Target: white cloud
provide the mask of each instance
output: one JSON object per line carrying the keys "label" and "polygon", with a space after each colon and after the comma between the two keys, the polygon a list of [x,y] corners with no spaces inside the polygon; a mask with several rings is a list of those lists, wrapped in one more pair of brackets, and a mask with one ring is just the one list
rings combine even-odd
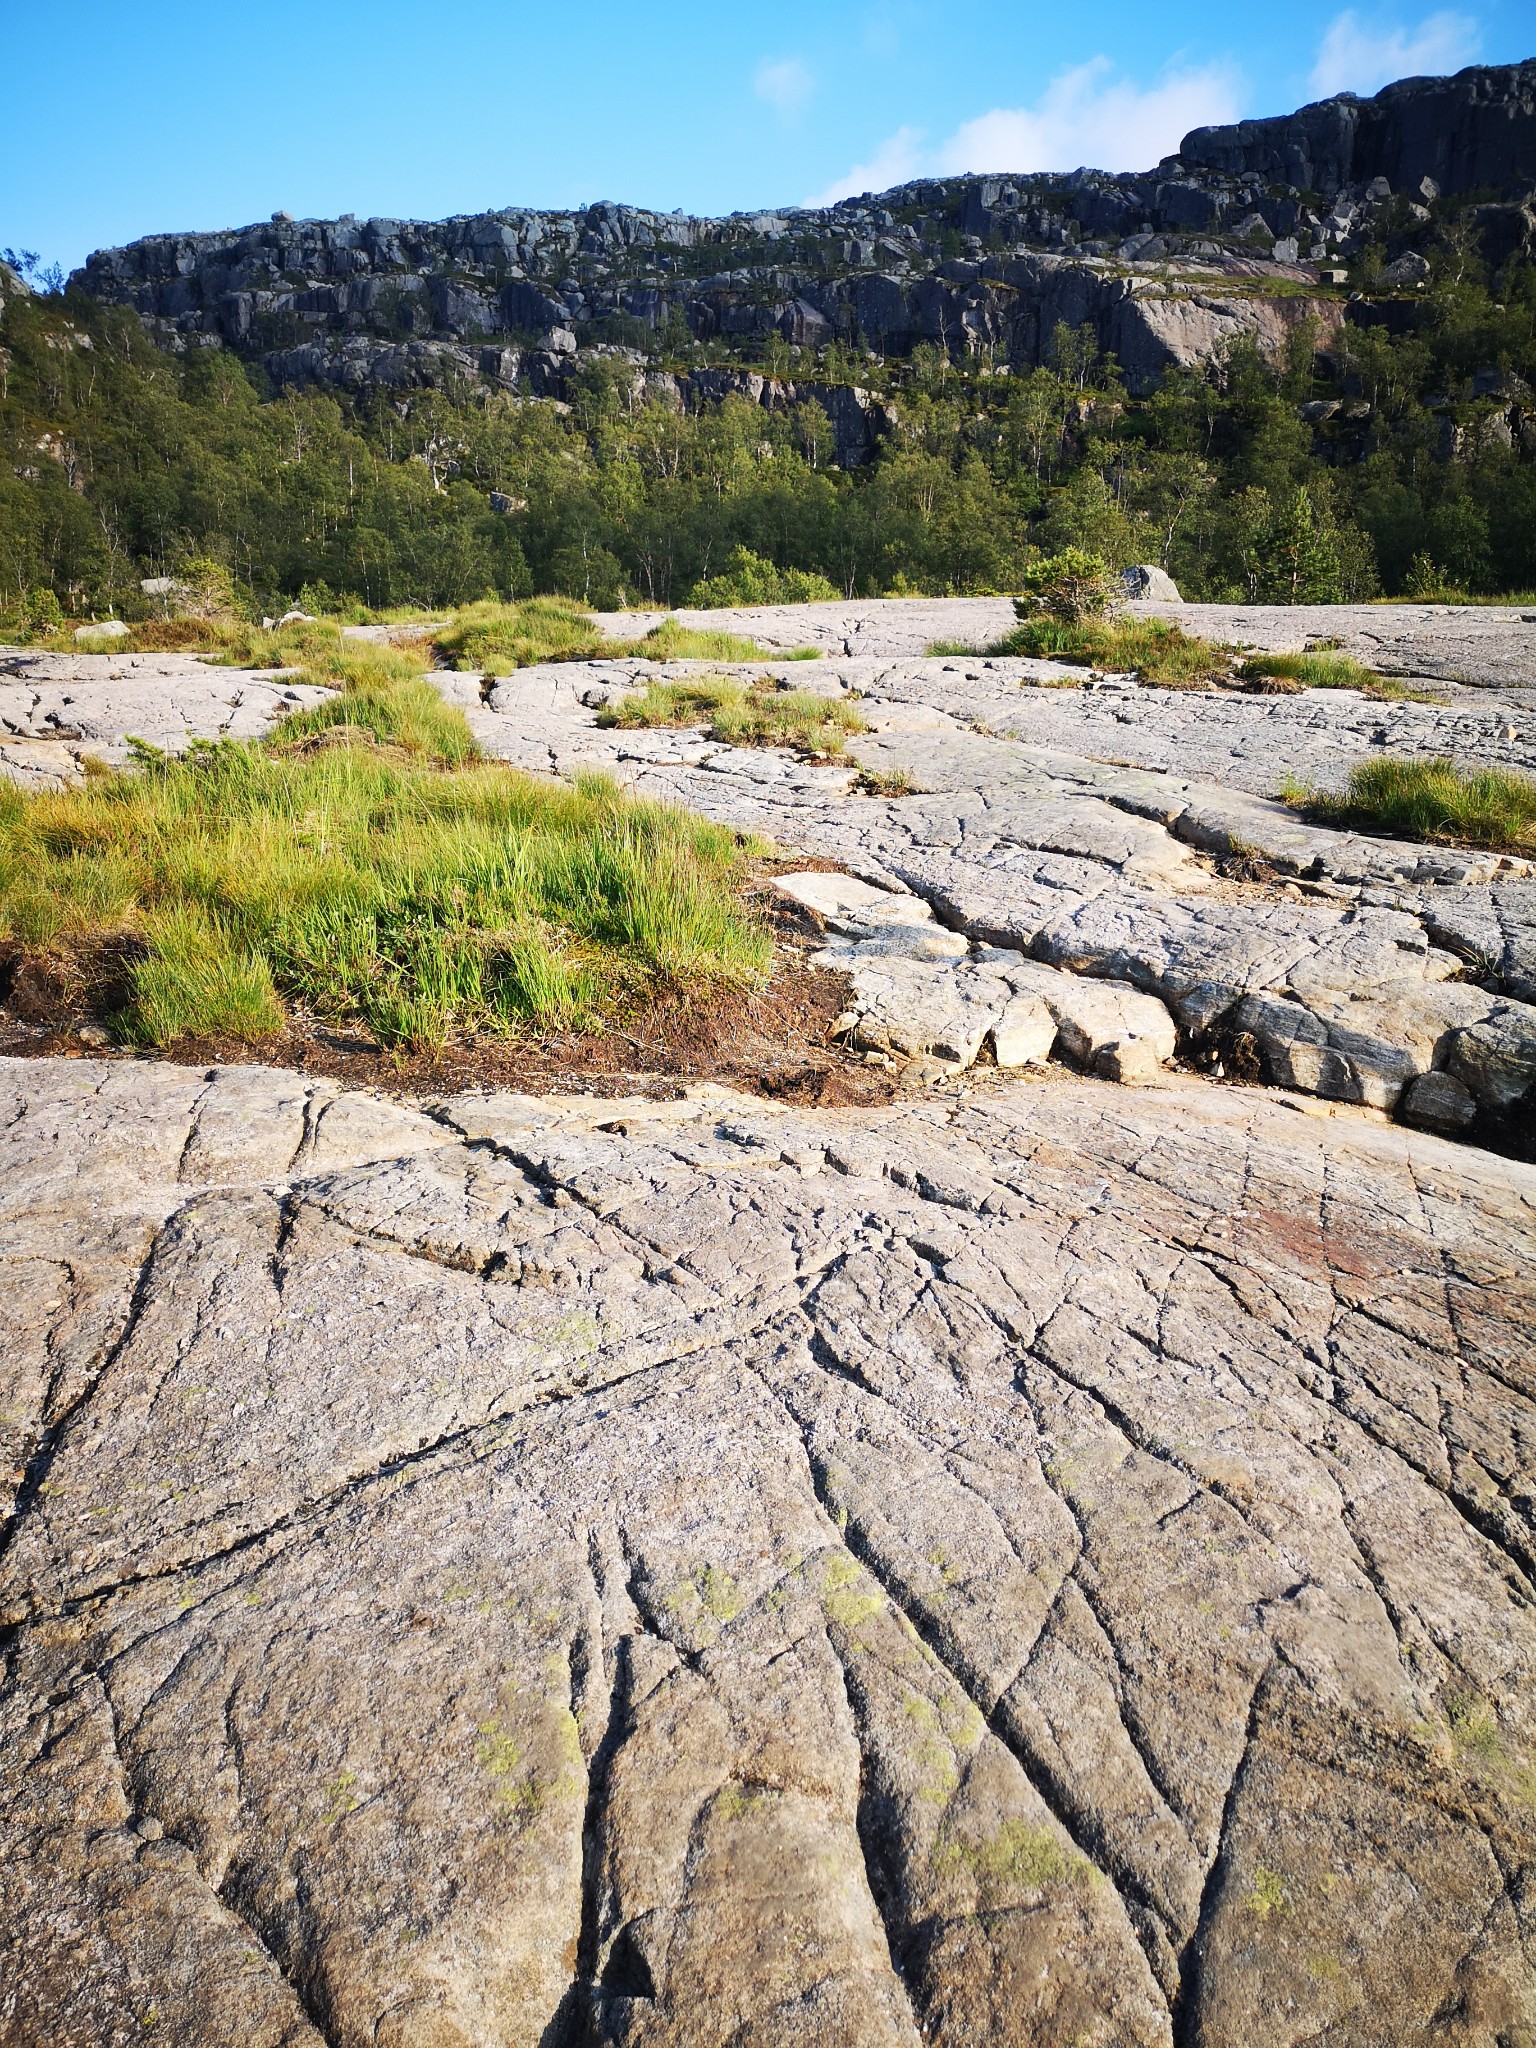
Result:
{"label": "white cloud", "polygon": [[982,172],[1068,171],[1084,165],[1108,171],[1144,171],[1177,147],[1184,134],[1196,126],[1232,121],[1241,113],[1245,83],[1236,67],[1223,63],[1169,73],[1161,82],[1145,89],[1115,74],[1111,59],[1101,55],[1057,75],[1030,108],[996,108],[965,122],[940,144],[924,149],[923,131],[905,126],[881,144],[872,155],[804,204],[814,206],[866,190],[875,191],[921,176]]}
{"label": "white cloud", "polygon": [[868,160],[855,166],[820,193],[805,200],[803,204],[810,207],[829,206],[841,198],[867,191],[879,191],[908,181],[920,175],[927,167],[921,147],[925,131],[905,125],[879,145]]}
{"label": "white cloud", "polygon": [[816,80],[808,67],[800,58],[792,57],[780,60],[764,60],[758,67],[754,76],[754,89],[757,97],[775,109],[783,119],[793,119],[803,110],[814,92]]}
{"label": "white cloud", "polygon": [[1430,15],[1412,28],[1364,20],[1351,8],[1335,17],[1324,35],[1310,79],[1312,90],[1323,98],[1346,90],[1368,96],[1398,78],[1452,72],[1476,60],[1482,46],[1479,24],[1469,16],[1446,10]]}
{"label": "white cloud", "polygon": [[964,124],[938,151],[938,167],[945,172],[1070,170],[1085,165],[1108,171],[1143,171],[1177,148],[1184,134],[1196,126],[1233,121],[1240,111],[1243,81],[1234,67],[1223,63],[1170,74],[1159,84],[1144,90],[1129,80],[1114,78],[1111,60],[1101,55],[1056,76],[1032,108],[993,110]]}

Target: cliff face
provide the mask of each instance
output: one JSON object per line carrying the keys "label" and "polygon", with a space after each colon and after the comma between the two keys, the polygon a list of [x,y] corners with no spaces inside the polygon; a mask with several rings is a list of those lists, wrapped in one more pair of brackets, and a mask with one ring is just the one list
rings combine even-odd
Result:
{"label": "cliff face", "polygon": [[[508,209],[436,222],[273,220],[223,233],[157,236],[93,255],[73,281],[100,300],[132,305],[166,347],[225,346],[262,361],[274,381],[402,388],[461,380],[558,397],[585,349],[624,350],[645,377],[644,341],[663,335],[668,356],[701,342],[760,361],[773,336],[797,351],[837,343],[887,356],[928,344],[1016,369],[1045,360],[1056,325],[1085,326],[1120,360],[1132,391],[1149,389],[1170,365],[1198,363],[1237,334],[1273,351],[1302,318],[1327,328],[1344,316],[1341,300],[1318,291],[1317,263],[1345,258],[1379,231],[1396,192],[1423,198],[1427,176],[1447,195],[1492,187],[1515,196],[1536,163],[1536,63],[1397,84],[1370,102],[1341,97],[1280,119],[1198,131],[1147,175],[991,176],[920,182],[831,206],[707,219],[606,203],[564,214]],[[756,382],[771,403],[784,383],[718,368],[648,381],[683,404]],[[843,399],[833,411],[841,459],[862,460],[875,427],[869,406]],[[1502,255],[1530,240],[1531,213],[1517,205],[1498,208]]]}
{"label": "cliff face", "polygon": [[1307,105],[1291,115],[1194,130],[1181,143],[1180,157],[1191,169],[1276,181],[1330,199],[1350,185],[1385,178],[1395,192],[1414,191],[1428,177],[1444,197],[1507,188],[1536,179],[1536,59],[1512,66],[1467,68],[1453,77],[1402,79],[1366,101],[1349,94]]}

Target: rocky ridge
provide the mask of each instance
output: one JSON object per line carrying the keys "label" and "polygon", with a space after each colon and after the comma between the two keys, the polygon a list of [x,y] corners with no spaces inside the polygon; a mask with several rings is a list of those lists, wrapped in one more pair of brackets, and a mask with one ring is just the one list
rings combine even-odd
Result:
{"label": "rocky ridge", "polygon": [[273,380],[401,390],[453,382],[559,397],[591,348],[630,356],[639,386],[670,404],[697,406],[736,388],[763,404],[832,402],[842,461],[864,460],[881,423],[852,385],[732,371],[652,371],[633,338],[669,335],[760,355],[771,338],[808,351],[834,342],[899,356],[924,343],[1017,369],[1043,361],[1056,325],[1087,326],[1122,365],[1132,391],[1148,389],[1170,365],[1199,362],[1240,334],[1273,353],[1302,319],[1326,331],[1344,316],[1343,299],[1318,290],[1317,264],[1344,261],[1377,232],[1407,261],[1436,198],[1496,189],[1479,222],[1495,262],[1531,244],[1533,63],[1402,82],[1366,103],[1345,95],[1280,120],[1195,132],[1151,173],[929,179],[821,209],[793,208],[713,220],[607,203],[565,214],[509,209],[437,222],[274,220],[226,234],[161,235],[93,255],[72,282],[102,301],[132,305],[167,347],[227,346],[260,360]]}

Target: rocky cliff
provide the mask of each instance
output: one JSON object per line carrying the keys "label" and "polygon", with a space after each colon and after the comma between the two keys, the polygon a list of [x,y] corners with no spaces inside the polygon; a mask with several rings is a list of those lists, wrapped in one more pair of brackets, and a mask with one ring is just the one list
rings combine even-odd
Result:
{"label": "rocky cliff", "polygon": [[1194,130],[1181,144],[1181,158],[1192,170],[1276,180],[1330,199],[1351,186],[1384,178],[1396,193],[1416,190],[1428,178],[1442,195],[1458,195],[1528,184],[1536,174],[1536,60],[1514,66],[1468,68],[1452,77],[1401,79],[1366,101],[1349,94],[1308,105],[1291,115]]}
{"label": "rocky cliff", "polygon": [[[830,206],[708,219],[604,203],[564,214],[507,208],[432,224],[383,220],[296,221],[285,214],[239,231],[155,236],[92,256],[73,282],[100,300],[132,305],[167,347],[226,346],[262,361],[274,381],[405,388],[463,380],[559,397],[586,349],[623,350],[653,395],[691,406],[736,388],[768,405],[794,395],[786,380],[730,369],[728,360],[839,344],[885,357],[926,344],[1018,369],[1044,360],[1056,325],[1087,326],[1123,366],[1132,391],[1149,389],[1170,365],[1198,362],[1243,333],[1273,352],[1301,319],[1336,325],[1345,309],[1316,266],[1347,260],[1368,240],[1389,237],[1394,254],[1432,224],[1431,205],[1472,192],[1495,195],[1486,225],[1500,256],[1529,243],[1536,224],[1528,204],[1536,161],[1536,62],[1396,84],[1369,102],[1343,96],[1282,118],[1196,132],[1147,175],[992,176],[918,182]],[[880,418],[843,378],[798,395],[846,394],[830,404],[841,459],[863,460]],[[682,361],[702,343],[717,360],[711,370],[657,376],[655,355]]]}

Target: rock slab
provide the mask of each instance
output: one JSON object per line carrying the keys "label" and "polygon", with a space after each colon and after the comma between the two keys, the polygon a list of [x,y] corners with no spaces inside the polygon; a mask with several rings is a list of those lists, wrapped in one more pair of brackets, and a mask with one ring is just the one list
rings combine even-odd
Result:
{"label": "rock slab", "polygon": [[1536,1657],[1534,1170],[1346,1111],[1181,1080],[1135,1094],[1068,1077],[932,1095],[878,1112],[801,1113],[707,1089],[679,1104],[470,1096],[411,1110],[282,1073],[84,1061],[0,1062],[6,1410],[15,1497],[0,1539],[0,2041],[439,2048],[575,2043],[1157,2044],[1484,2048],[1531,2039]]}

